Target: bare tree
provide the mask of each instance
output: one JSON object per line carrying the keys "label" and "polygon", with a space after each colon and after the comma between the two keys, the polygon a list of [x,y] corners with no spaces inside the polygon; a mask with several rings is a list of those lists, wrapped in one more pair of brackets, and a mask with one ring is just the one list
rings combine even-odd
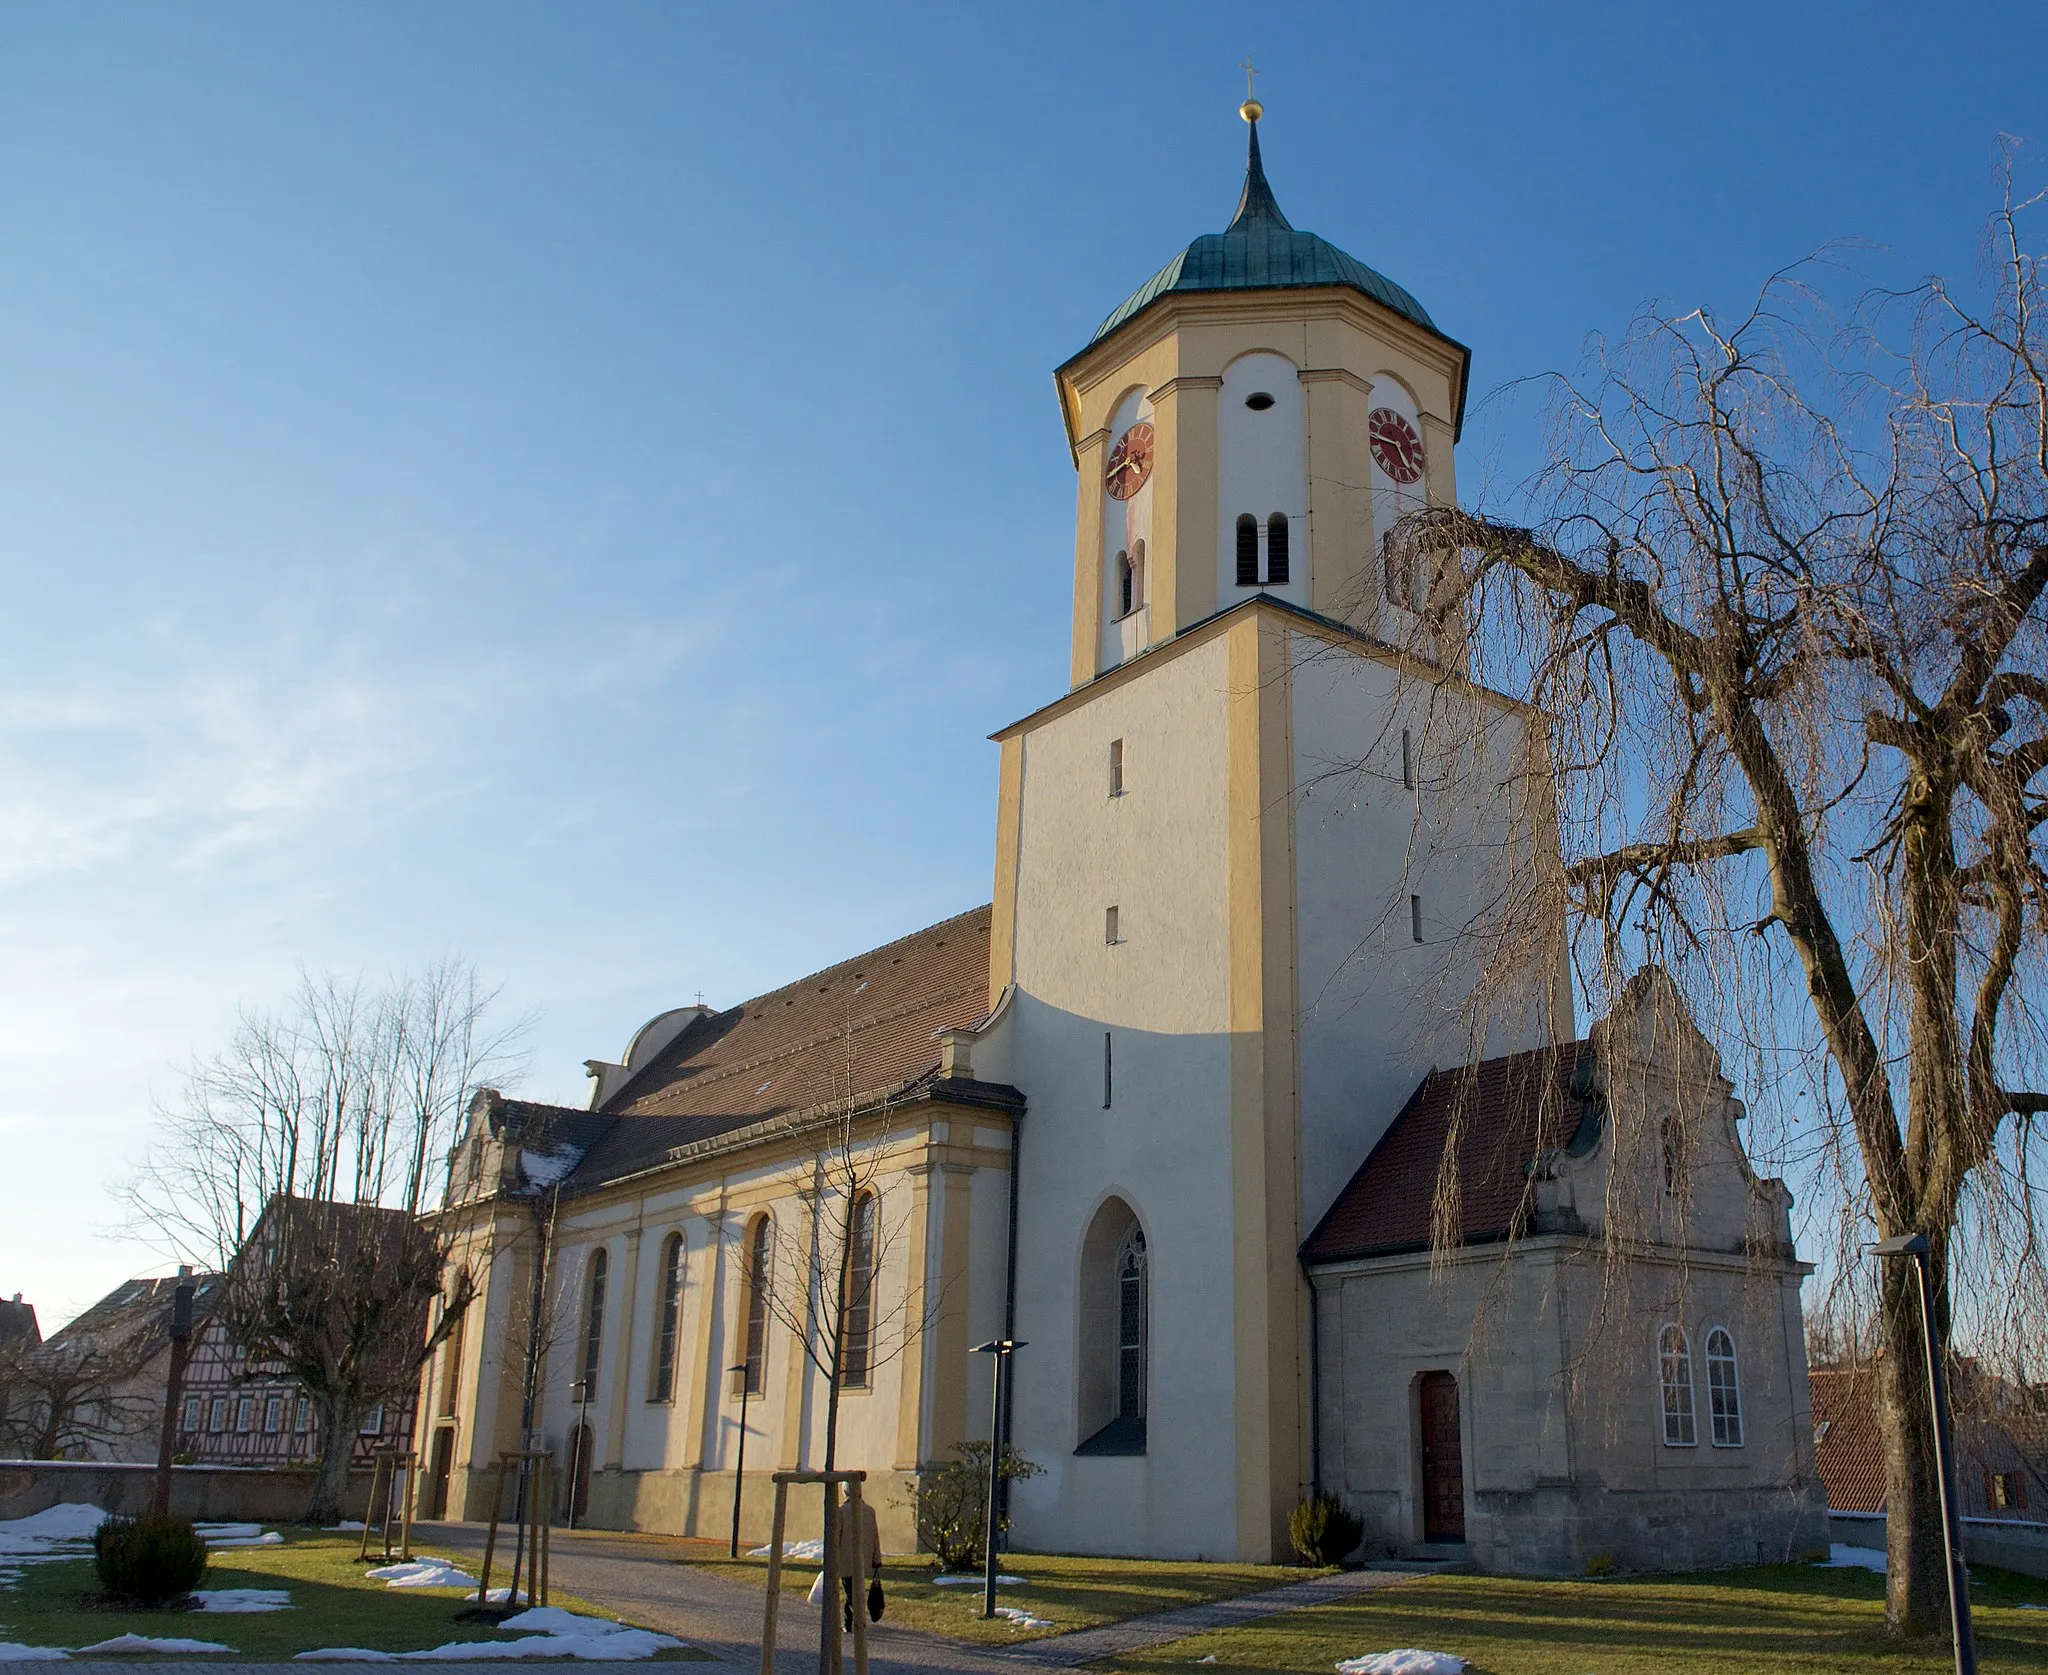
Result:
{"label": "bare tree", "polygon": [[473,1089],[511,1056],[525,1025],[495,1026],[488,1017],[493,998],[468,964],[450,958],[382,989],[305,977],[286,1009],[274,1014],[244,1013],[227,1050],[192,1067],[176,1102],[157,1111],[157,1136],[123,1190],[134,1221],[144,1235],[229,1276],[216,1310],[248,1362],[284,1368],[303,1388],[317,1416],[321,1455],[307,1519],[325,1523],[337,1519],[352,1448],[363,1418],[379,1403],[402,1399],[476,1294],[476,1277],[460,1270],[443,1284],[449,1238],[426,1212],[431,1179]]}
{"label": "bare tree", "polygon": [[0,1449],[7,1457],[43,1460],[92,1458],[96,1450],[117,1448],[148,1428],[160,1409],[133,1384],[143,1359],[136,1344],[121,1339],[110,1343],[87,1342],[38,1345],[15,1342],[0,1348]]}
{"label": "bare tree", "polygon": [[808,1211],[799,1226],[777,1221],[768,1274],[749,1277],[761,1290],[769,1312],[785,1328],[827,1385],[824,1470],[835,1470],[841,1397],[844,1388],[866,1386],[875,1371],[917,1344],[942,1299],[928,1290],[923,1274],[908,1274],[902,1288],[883,1288],[877,1279],[896,1253],[906,1247],[912,1208],[905,1193],[891,1193],[881,1179],[894,1142],[892,1102],[854,1094],[853,1024],[846,1031],[846,1094],[836,1111],[809,1126],[816,1150],[785,1173],[784,1184]]}
{"label": "bare tree", "polygon": [[[2048,1304],[2038,1196],[2048,879],[2040,832],[2048,819],[2048,350],[2041,265],[2022,228],[2041,202],[2013,194],[2008,156],[2004,205],[1991,220],[1983,301],[1940,279],[1864,298],[1838,323],[1812,289],[1826,268],[1781,273],[1732,327],[1706,311],[1645,315],[1619,344],[1596,344],[1586,377],[1556,386],[1546,468],[1532,485],[1533,520],[1437,507],[1405,517],[1386,543],[1390,595],[1416,598],[1409,698],[1427,707],[1450,794],[1558,808],[1559,842],[1506,846],[1460,935],[1485,953],[1486,980],[1467,1008],[1475,1035],[1510,984],[1540,983],[1568,919],[1575,982],[1597,1007],[1648,962],[1668,968],[1711,1031],[1741,1044],[1789,1155],[1838,1198],[1836,1273],[1865,1290],[1876,1337],[1890,1517],[1887,1625],[1902,1636],[1941,1626],[1945,1583],[1924,1358],[1910,1276],[1898,1264],[1872,1279],[1866,1237],[1922,1232],[1933,1244],[1940,1327],[2037,1380]],[[1462,664],[1544,719],[1504,768],[1497,711],[1467,702]],[[1828,1327],[1845,1344],[1862,1337],[1852,1306]]]}

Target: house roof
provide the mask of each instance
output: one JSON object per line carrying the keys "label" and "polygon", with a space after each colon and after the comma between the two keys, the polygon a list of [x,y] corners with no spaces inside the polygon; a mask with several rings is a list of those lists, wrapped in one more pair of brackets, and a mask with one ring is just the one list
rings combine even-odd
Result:
{"label": "house roof", "polygon": [[1579,1151],[1598,1138],[1598,1107],[1584,1080],[1593,1060],[1589,1043],[1575,1043],[1495,1058],[1449,1071],[1429,1073],[1302,1246],[1303,1261],[1323,1263],[1430,1247],[1432,1211],[1445,1152],[1453,1142],[1460,1242],[1482,1243],[1512,1234],[1527,1202],[1529,1164],[1540,1150],[1565,1145]]}
{"label": "house roof", "polygon": [[1809,1372],[1809,1390],[1815,1434],[1817,1464],[1831,1510],[1847,1512],[1878,1512],[1885,1504],[1885,1472],[1881,1439],[1877,1423],[1874,1369],[1852,1368],[1815,1369]]}
{"label": "house roof", "polygon": [[677,1149],[772,1119],[817,1110],[848,1099],[863,1105],[932,1083],[939,1065],[938,1031],[976,1024],[987,1015],[990,907],[982,906],[732,1007],[694,1020],[595,1112],[507,1099],[502,1109],[523,1124],[522,1161],[530,1185],[572,1149],[578,1154],[560,1178],[565,1191],[585,1190],[659,1164]]}
{"label": "house roof", "polygon": [[[43,1343],[47,1349],[78,1348],[127,1349],[141,1359],[153,1354],[167,1341],[173,1297],[180,1280],[175,1276],[126,1280],[66,1324]],[[194,1274],[194,1321],[208,1314],[223,1279],[218,1274]]]}
{"label": "house roof", "polygon": [[41,1343],[40,1330],[33,1305],[22,1301],[19,1293],[10,1301],[0,1300],[0,1346],[24,1340],[31,1346]]}

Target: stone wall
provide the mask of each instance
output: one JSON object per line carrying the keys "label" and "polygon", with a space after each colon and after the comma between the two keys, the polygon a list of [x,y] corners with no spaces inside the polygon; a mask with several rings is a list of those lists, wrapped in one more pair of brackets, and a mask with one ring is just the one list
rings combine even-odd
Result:
{"label": "stone wall", "polygon": [[[24,1517],[62,1503],[87,1503],[111,1513],[133,1515],[148,1511],[154,1497],[155,1465],[88,1461],[0,1461],[0,1520]],[[313,1488],[314,1470],[187,1465],[172,1467],[172,1512],[195,1521],[294,1522],[302,1517]],[[352,1471],[344,1495],[344,1516],[361,1519],[367,1503],[371,1473]]]}
{"label": "stone wall", "polygon": [[[1966,1562],[2040,1578],[2048,1578],[2048,1524],[2025,1521],[1966,1517],[1963,1521],[1963,1543]],[[1832,1542],[1884,1551],[1886,1543],[1886,1514],[1829,1512],[1828,1519]]]}

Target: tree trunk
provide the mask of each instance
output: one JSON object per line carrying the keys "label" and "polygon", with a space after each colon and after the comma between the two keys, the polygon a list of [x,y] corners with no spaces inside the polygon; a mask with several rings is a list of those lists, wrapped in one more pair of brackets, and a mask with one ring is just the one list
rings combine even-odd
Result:
{"label": "tree trunk", "polygon": [[1899,1637],[1918,1637],[1947,1632],[1948,1602],[1937,1462],[1928,1389],[1925,1344],[1913,1262],[1895,1258],[1880,1265],[1881,1353],[1876,1363],[1880,1425],[1886,1472],[1886,1632]]}
{"label": "tree trunk", "polygon": [[355,1427],[360,1421],[360,1414],[344,1422],[342,1416],[331,1411],[321,1415],[321,1452],[313,1489],[303,1521],[317,1528],[328,1528],[343,1521],[347,1477],[355,1442]]}

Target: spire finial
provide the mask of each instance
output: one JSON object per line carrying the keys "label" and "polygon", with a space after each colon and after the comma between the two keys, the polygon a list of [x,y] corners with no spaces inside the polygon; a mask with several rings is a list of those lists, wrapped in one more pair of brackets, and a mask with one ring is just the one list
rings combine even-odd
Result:
{"label": "spire finial", "polygon": [[1247,98],[1240,107],[1240,115],[1248,123],[1255,124],[1263,114],[1263,108],[1256,96],[1255,79],[1258,72],[1249,57],[1240,64],[1247,77]]}
{"label": "spire finial", "polygon": [[[1227,232],[1242,231],[1254,222],[1264,223],[1281,231],[1292,231],[1291,226],[1280,210],[1265,176],[1260,150],[1258,120],[1263,114],[1263,108],[1254,96],[1240,106],[1240,113],[1249,126],[1246,180],[1238,207]],[[1257,72],[1248,59],[1243,66],[1250,87]]]}

